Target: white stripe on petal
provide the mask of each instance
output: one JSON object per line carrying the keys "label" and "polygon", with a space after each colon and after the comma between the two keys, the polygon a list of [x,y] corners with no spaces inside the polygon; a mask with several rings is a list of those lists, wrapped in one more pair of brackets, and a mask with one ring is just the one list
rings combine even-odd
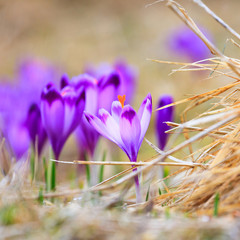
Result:
{"label": "white stripe on petal", "polygon": [[130,160],[135,159],[136,159],[139,148],[140,147],[139,142],[140,137],[141,133],[141,127],[139,119],[137,114],[133,108],[128,105],[124,107],[119,121],[121,138],[127,149]]}
{"label": "white stripe on petal", "polygon": [[108,138],[114,142],[122,148],[123,147],[123,143],[120,134],[120,130],[119,125],[111,115],[104,109],[100,109],[99,112],[99,117],[104,124],[107,130],[109,136]]}
{"label": "white stripe on petal", "polygon": [[142,112],[140,121],[141,127],[141,134],[139,144],[141,144],[148,128],[150,121],[152,113],[152,103],[150,99],[149,98],[146,100],[146,104],[145,104],[143,109],[141,110]]}
{"label": "white stripe on petal", "polygon": [[122,112],[122,107],[120,102],[119,101],[115,101],[112,103],[111,112],[112,116],[115,120],[118,124],[119,123],[119,119]]}

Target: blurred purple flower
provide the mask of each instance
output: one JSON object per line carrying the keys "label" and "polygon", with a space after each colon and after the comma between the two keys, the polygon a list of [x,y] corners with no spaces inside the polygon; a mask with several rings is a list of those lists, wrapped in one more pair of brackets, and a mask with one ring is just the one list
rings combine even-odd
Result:
{"label": "blurred purple flower", "polygon": [[[68,84],[72,86],[77,90],[80,88],[84,88],[86,93],[86,98],[85,111],[95,115],[97,114],[99,108],[104,108],[110,111],[112,101],[116,100],[118,91],[120,84],[120,76],[116,71],[112,71],[107,75],[101,78],[99,81],[93,77],[87,74],[83,74],[72,78],[71,81],[66,76],[62,77],[61,85],[64,86]],[[84,158],[85,153],[89,154],[92,159],[99,138],[99,134],[87,121],[85,117],[83,117],[80,122],[80,124],[77,128],[75,133],[76,133],[77,140],[80,152],[80,159]]]}
{"label": "blurred purple flower", "polygon": [[28,129],[31,140],[33,147],[34,151],[35,150],[36,140],[37,142],[37,151],[39,156],[41,155],[45,142],[46,144],[47,139],[47,135],[42,123],[42,119],[40,110],[38,105],[36,104],[32,104],[29,109],[26,122],[27,129]]}
{"label": "blurred purple flower", "polygon": [[20,91],[24,93],[25,97],[26,98],[32,103],[39,103],[42,90],[49,82],[55,82],[55,80],[59,79],[57,68],[49,63],[46,63],[48,62],[37,59],[29,58],[21,62],[18,71],[19,85]]}
{"label": "blurred purple flower", "polygon": [[51,143],[56,159],[58,159],[64,144],[71,133],[75,130],[79,123],[85,106],[85,92],[82,88],[77,91],[71,86],[65,86],[60,92],[55,88],[53,84],[49,83],[45,88],[42,93],[41,98],[41,110],[43,125],[45,128]]}
{"label": "blurred purple flower", "polygon": [[16,160],[18,160],[22,158],[29,148],[30,146],[30,141],[28,129],[26,127],[25,123],[23,123],[16,121],[12,121],[12,122],[8,124],[7,134],[6,132],[5,135],[6,136],[11,149],[16,157]]}
{"label": "blurred purple flower", "polygon": [[[28,149],[31,139],[33,140],[32,133],[29,132],[29,124],[28,120],[26,120],[29,116],[29,109],[32,104],[39,104],[40,100],[41,92],[44,86],[50,81],[55,81],[57,78],[57,72],[56,68],[47,63],[43,61],[38,60],[29,58],[29,59],[22,61],[20,65],[16,75],[15,80],[12,84],[4,84],[4,83],[0,85],[0,118],[1,128],[9,143],[14,153],[17,158],[17,160],[21,158]],[[42,141],[40,141],[39,150],[41,153],[42,145]]]}
{"label": "blurred purple flower", "polygon": [[[191,30],[187,27],[183,27],[176,30],[169,36],[169,40],[168,43],[171,50],[176,54],[180,56],[183,56],[194,62],[208,58],[212,55],[210,51],[199,37]],[[207,33],[204,29],[204,34],[210,39],[208,40],[212,40],[212,38],[209,33]]]}
{"label": "blurred purple flower", "polygon": [[115,62],[114,67],[118,72],[120,74],[121,80],[121,84],[119,92],[119,95],[126,95],[126,101],[129,103],[131,103],[135,94],[137,82],[137,76],[138,78],[137,70],[132,66],[127,64],[123,59],[120,59]]}
{"label": "blurred purple flower", "polygon": [[[161,150],[164,150],[165,147],[167,142],[168,136],[169,135],[164,132],[170,129],[170,128],[165,122],[169,121],[173,121],[174,117],[174,108],[172,105],[171,107],[165,108],[161,110],[158,110],[156,114],[156,133],[158,145]],[[158,103],[157,108],[161,108],[161,107],[165,106],[174,102],[173,97],[170,95],[162,95],[159,99]]]}
{"label": "blurred purple flower", "polygon": [[[115,143],[126,153],[128,157],[131,162],[136,162],[138,153],[140,147],[146,132],[149,125],[152,112],[152,99],[149,93],[141,105],[139,109],[138,113],[129,105],[124,106],[125,96],[119,96],[119,101],[113,101],[111,109],[111,114],[104,109],[99,109],[99,116],[93,115],[89,113],[85,112],[85,115],[89,123],[102,135],[111,141]],[[137,198],[137,202],[141,201],[141,197],[138,176],[136,176],[135,179],[136,194]]]}
{"label": "blurred purple flower", "polygon": [[1,84],[0,89],[0,126],[4,136],[5,136],[11,150],[15,156],[18,161],[27,151],[30,145],[30,141],[27,128],[26,127],[25,118],[24,114],[26,107],[26,101],[21,100],[19,93],[14,85],[6,84]]}
{"label": "blurred purple flower", "polygon": [[101,64],[97,67],[96,68],[90,64],[86,66],[85,71],[85,72],[99,80],[105,76],[109,75],[112,71],[117,71],[120,76],[120,87],[118,91],[118,95],[126,95],[126,102],[131,103],[133,99],[133,97],[135,93],[137,82],[137,76],[138,78],[137,70],[132,66],[127,64],[125,60],[123,59],[119,59],[115,61],[115,62],[111,67],[111,65],[107,63],[103,63]]}

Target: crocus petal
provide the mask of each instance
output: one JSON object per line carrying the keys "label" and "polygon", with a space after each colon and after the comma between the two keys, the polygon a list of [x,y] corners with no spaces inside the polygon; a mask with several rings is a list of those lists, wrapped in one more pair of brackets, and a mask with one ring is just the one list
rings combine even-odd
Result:
{"label": "crocus petal", "polygon": [[119,74],[115,71],[112,72],[112,73],[107,76],[103,77],[99,82],[98,84],[99,88],[99,108],[103,108],[109,111],[110,111],[111,107],[111,104],[113,100],[117,100],[117,92],[120,85],[120,78]]}
{"label": "crocus petal", "polygon": [[60,88],[62,89],[67,86],[68,86],[70,81],[68,75],[67,74],[63,74],[60,81]]}
{"label": "crocus petal", "polygon": [[85,111],[89,112],[87,113],[95,114],[97,113],[98,105],[98,93],[97,80],[91,76],[87,74],[82,74],[78,76],[72,78],[71,84],[76,88],[74,89],[80,90],[78,89],[83,88],[85,89],[86,99]]}
{"label": "crocus petal", "polygon": [[140,121],[141,127],[141,133],[140,140],[139,144],[141,144],[148,128],[150,122],[152,111],[152,99],[150,94],[148,94],[146,98],[143,101],[143,102],[140,107],[138,112],[138,116]]}
{"label": "crocus petal", "polygon": [[139,144],[139,140],[141,133],[141,127],[139,119],[137,114],[133,108],[129,105],[126,105],[123,109],[120,119],[119,125],[120,127],[120,132],[122,140],[127,149],[127,152],[129,157],[131,161],[136,161],[137,154],[139,150],[140,145]]}
{"label": "crocus petal", "polygon": [[118,124],[110,114],[104,109],[100,109],[99,112],[99,118],[94,116],[90,114],[85,113],[85,115],[88,121],[95,129],[95,130],[108,139],[112,141],[125,151],[124,145],[121,138],[120,133],[119,125]]}
{"label": "crocus petal", "polygon": [[104,109],[100,109],[99,112],[99,118],[105,126],[110,140],[111,140],[121,147],[123,147],[122,138],[121,140],[119,125],[111,115]]}
{"label": "crocus petal", "polygon": [[136,69],[132,66],[127,64],[127,62],[123,59],[119,59],[115,62],[114,67],[120,75],[121,81],[119,92],[118,94],[121,95],[126,95],[126,101],[127,103],[131,103],[136,89],[136,82],[138,74]]}
{"label": "crocus petal", "polygon": [[138,111],[138,115],[139,119],[141,119],[147,103],[148,98],[152,104],[152,98],[150,92],[145,98],[142,103]]}
{"label": "crocus petal", "polygon": [[120,116],[122,112],[122,107],[120,102],[118,101],[113,101],[111,109],[111,114],[113,118],[114,118],[116,122],[119,122]]}
{"label": "crocus petal", "polygon": [[87,121],[85,116],[84,115],[80,124],[77,128],[75,132],[76,137],[80,151],[80,155],[81,159],[84,158],[84,151],[87,152],[89,152],[92,157],[98,141],[99,135],[99,134]]}
{"label": "crocus petal", "polygon": [[75,113],[75,107],[76,99],[77,97],[75,92],[74,89],[68,86],[61,91],[61,93],[64,103],[64,111],[65,109],[64,118],[64,124],[63,135],[66,139],[70,133],[72,129],[73,121]]}
{"label": "crocus petal", "polygon": [[108,130],[106,128],[105,124],[97,117],[89,113],[85,112],[84,113],[84,114],[87,120],[92,127],[100,134],[112,141],[114,140],[109,136],[108,135]]}

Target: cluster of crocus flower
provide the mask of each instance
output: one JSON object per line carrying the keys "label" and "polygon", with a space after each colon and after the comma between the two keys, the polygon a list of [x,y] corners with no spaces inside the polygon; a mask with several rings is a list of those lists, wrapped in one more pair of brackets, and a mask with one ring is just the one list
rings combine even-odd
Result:
{"label": "cluster of crocus flower", "polygon": [[[119,59],[112,65],[105,63],[100,64],[97,68],[89,65],[85,68],[85,74],[74,77],[71,81],[67,81],[71,85],[77,88],[84,85],[86,92],[86,102],[85,111],[94,115],[98,115],[99,109],[103,108],[110,112],[112,102],[116,100],[118,95],[127,94],[128,102],[132,100],[135,91],[137,78],[137,73],[136,69],[132,66],[127,64],[123,59]],[[93,159],[96,146],[98,142],[99,137],[99,133],[87,122],[85,117],[83,117],[78,128],[76,130],[76,136],[80,152],[80,158],[85,160],[85,154],[87,154],[91,160]]]}
{"label": "cluster of crocus flower", "polygon": [[[112,66],[110,65],[106,68],[100,67],[97,69],[92,68],[85,73],[70,79],[65,73],[61,78],[57,77],[57,73],[56,69],[45,62],[33,59],[28,59],[20,65],[16,79],[17,79],[16,85],[3,84],[0,88],[2,99],[0,106],[1,124],[1,128],[10,145],[17,160],[22,158],[32,144],[33,148],[40,156],[48,136],[55,156],[58,159],[65,142],[71,133],[75,133],[80,151],[80,156],[82,160],[86,153],[92,158],[99,138],[99,134],[87,121],[82,115],[83,109],[95,115],[101,107],[110,110],[112,101],[116,100],[118,95],[125,89],[132,92],[129,94],[133,97],[133,91],[136,81],[136,73],[135,69],[127,64],[122,60],[117,62]],[[60,79],[60,90],[57,86],[57,79]]]}
{"label": "cluster of crocus flower", "polygon": [[[57,84],[56,69],[42,62],[34,60],[28,60],[21,65],[18,76],[19,83],[15,87],[5,84],[0,87],[1,99],[0,109],[1,121],[1,127],[17,159],[22,158],[31,144],[36,154],[41,155],[45,144],[48,138],[55,156],[58,160],[65,143],[71,134],[75,133],[80,151],[80,157],[84,158],[85,154],[89,155],[91,160],[94,160],[94,153],[100,135],[101,135],[118,145],[126,154],[130,161],[134,164],[137,160],[139,150],[149,125],[152,113],[152,98],[150,94],[146,96],[137,113],[129,104],[125,105],[125,100],[128,104],[132,99],[136,84],[136,70],[121,60],[116,62],[113,66],[107,65],[102,65],[96,69],[89,67],[86,73],[70,78],[64,73]],[[165,122],[173,120],[173,106],[157,112],[156,129],[160,149],[164,150],[167,140],[167,135],[164,133],[169,129]],[[174,101],[170,95],[165,95],[160,98],[158,108],[169,104]],[[139,180],[138,176],[135,176],[136,199],[138,203],[142,200]],[[136,167],[133,171],[137,171]]]}

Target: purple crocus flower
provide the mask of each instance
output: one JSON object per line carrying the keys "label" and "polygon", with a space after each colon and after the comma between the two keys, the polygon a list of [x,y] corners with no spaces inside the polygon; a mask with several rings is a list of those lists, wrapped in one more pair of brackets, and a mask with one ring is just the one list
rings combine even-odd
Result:
{"label": "purple crocus flower", "polygon": [[[112,101],[116,100],[118,91],[120,84],[120,76],[116,71],[112,71],[107,75],[101,78],[99,81],[95,78],[87,74],[83,74],[76,77],[73,77],[71,81],[67,80],[67,77],[62,78],[61,85],[65,85],[68,83],[76,89],[83,87],[86,93],[86,98],[85,111],[90,113],[96,115],[99,109],[100,108],[104,108],[110,111]],[[76,132],[77,141],[79,146],[80,152],[80,159],[84,158],[84,154],[87,153],[93,159],[94,152],[99,138],[99,134],[88,122],[84,116],[80,121],[80,125],[77,127]]]}
{"label": "purple crocus flower", "polygon": [[109,75],[111,72],[115,71],[119,74],[121,83],[118,91],[118,95],[126,95],[126,101],[130,103],[132,101],[136,88],[137,76],[138,78],[137,70],[132,66],[128,64],[127,63],[124,59],[117,59],[113,65],[111,65],[107,63],[102,63],[97,67],[95,69],[95,67],[91,65],[87,65],[86,69],[85,67],[85,72],[99,80],[105,76]]}
{"label": "purple crocus flower", "polygon": [[49,83],[45,88],[42,93],[41,98],[41,112],[43,124],[46,130],[47,134],[49,138],[56,158],[58,159],[62,149],[67,139],[70,135],[77,127],[82,116],[83,111],[85,106],[85,92],[82,88],[77,91],[71,86],[65,86],[60,92],[55,88],[53,84]]}
{"label": "purple crocus flower", "polygon": [[29,109],[26,122],[26,125],[29,132],[29,136],[30,136],[32,143],[34,151],[35,149],[35,145],[37,140],[37,147],[38,155],[40,156],[42,152],[44,145],[46,142],[47,138],[47,134],[44,127],[43,127],[41,114],[39,106],[36,104],[32,104]]}
{"label": "purple crocus flower", "polygon": [[[174,115],[174,108],[172,105],[171,107],[165,108],[161,110],[158,110],[156,114],[156,133],[158,145],[161,150],[164,150],[165,147],[167,142],[168,136],[169,135],[164,132],[170,129],[170,128],[165,122],[169,121],[173,121]],[[158,103],[157,108],[160,108],[166,105],[170,104],[174,102],[173,97],[170,95],[162,95],[159,99]]]}
{"label": "purple crocus flower", "polygon": [[132,66],[127,64],[125,60],[123,59],[119,59],[115,62],[114,67],[120,75],[121,79],[121,85],[119,91],[119,95],[126,95],[126,101],[129,103],[131,103],[135,94],[136,89],[137,81],[138,74],[136,69]]}
{"label": "purple crocus flower", "polygon": [[[102,135],[118,145],[127,155],[131,162],[136,162],[138,153],[140,147],[148,127],[150,120],[152,112],[152,99],[149,93],[141,105],[139,109],[138,113],[129,105],[124,106],[125,96],[119,96],[119,101],[113,101],[111,109],[111,114],[104,109],[100,109],[98,117],[89,113],[85,112],[85,115],[89,123]],[[135,179],[136,194],[137,202],[141,202],[141,197],[138,176],[136,176]]]}
{"label": "purple crocus flower", "polygon": [[[183,56],[194,62],[205,59],[210,57],[211,53],[210,51],[203,42],[192,30],[185,26],[183,27],[178,29],[173,32],[169,37],[169,43],[168,43],[171,50],[176,54],[180,56]],[[211,40],[212,38],[209,33],[208,33],[204,30],[203,32],[205,33],[207,37]]]}

